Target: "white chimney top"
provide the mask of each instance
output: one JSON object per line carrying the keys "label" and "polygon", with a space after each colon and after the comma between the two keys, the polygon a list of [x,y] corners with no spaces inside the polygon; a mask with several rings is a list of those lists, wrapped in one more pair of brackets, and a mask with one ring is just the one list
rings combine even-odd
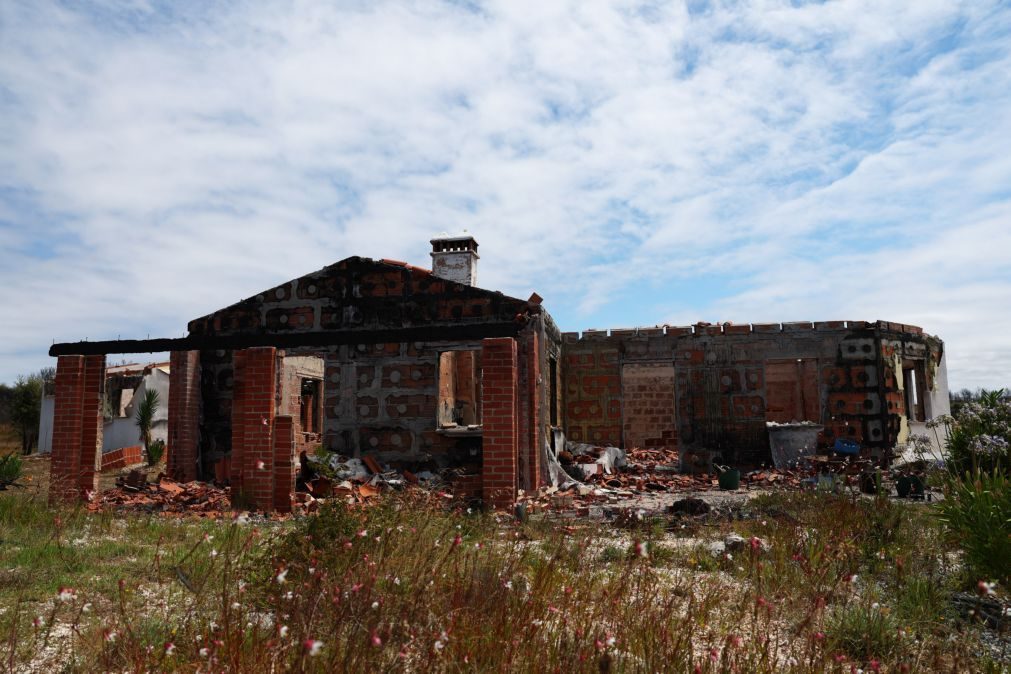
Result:
{"label": "white chimney top", "polygon": [[432,248],[431,255],[433,259],[432,268],[433,274],[438,277],[472,286],[476,284],[476,269],[479,256],[477,252],[478,244],[474,238],[465,229],[462,235],[452,236],[444,233],[431,240]]}

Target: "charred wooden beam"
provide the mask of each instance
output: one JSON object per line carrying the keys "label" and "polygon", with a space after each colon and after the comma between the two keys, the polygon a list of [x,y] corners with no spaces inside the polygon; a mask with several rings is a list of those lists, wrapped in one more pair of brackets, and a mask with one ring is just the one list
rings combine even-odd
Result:
{"label": "charred wooden beam", "polygon": [[322,348],[351,344],[365,344],[438,341],[465,341],[495,337],[516,337],[523,326],[515,321],[474,324],[408,327],[371,330],[352,330],[313,332],[227,335],[203,335],[178,338],[164,338],[137,340],[86,341],[54,344],[49,351],[49,356],[145,353],[197,350],[231,350],[267,346],[282,348]]}

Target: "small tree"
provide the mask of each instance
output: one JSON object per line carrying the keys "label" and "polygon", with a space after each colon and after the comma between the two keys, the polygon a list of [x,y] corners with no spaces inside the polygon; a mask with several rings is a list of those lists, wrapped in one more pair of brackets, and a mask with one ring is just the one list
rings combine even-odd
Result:
{"label": "small tree", "polygon": [[31,453],[37,442],[40,417],[43,386],[43,378],[39,373],[27,376],[19,376],[16,380],[10,405],[10,418],[22,441],[22,453],[27,455]]}
{"label": "small tree", "polygon": [[151,430],[155,414],[159,406],[160,402],[158,392],[152,389],[146,389],[143,398],[137,408],[135,419],[140,432],[140,438],[147,452],[151,441]]}

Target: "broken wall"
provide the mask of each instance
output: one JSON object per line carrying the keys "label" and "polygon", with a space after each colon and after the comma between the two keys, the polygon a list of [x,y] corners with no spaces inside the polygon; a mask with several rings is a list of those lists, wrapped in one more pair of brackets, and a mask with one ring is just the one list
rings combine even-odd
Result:
{"label": "broken wall", "polygon": [[[895,377],[886,364],[896,356],[939,363],[943,354],[940,340],[924,335],[919,328],[886,322],[838,321],[831,322],[740,325],[706,325],[563,334],[566,432],[572,440],[630,447],[700,447],[718,452],[724,460],[754,465],[768,460],[767,422],[811,421],[826,426],[820,441],[829,445],[839,436],[879,450],[899,442],[905,410]],[[936,386],[942,381],[934,374],[926,379],[932,401],[948,395]]]}

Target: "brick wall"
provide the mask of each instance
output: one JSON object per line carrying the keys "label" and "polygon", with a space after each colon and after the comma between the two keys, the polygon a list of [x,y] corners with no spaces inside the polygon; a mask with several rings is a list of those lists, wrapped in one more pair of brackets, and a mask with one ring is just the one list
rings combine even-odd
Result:
{"label": "brick wall", "polygon": [[102,454],[101,459],[101,472],[107,472],[139,464],[144,462],[143,449],[141,445],[135,445],[126,447],[118,448]]}
{"label": "brick wall", "polygon": [[102,432],[101,404],[104,392],[105,356],[62,356],[58,359],[55,383],[55,400],[49,498],[51,502],[76,500],[86,498],[97,490],[97,478],[101,454]]}
{"label": "brick wall", "polygon": [[232,449],[230,478],[233,503],[265,511],[273,510],[275,500],[273,473],[275,449],[273,439],[277,391],[277,351],[271,347],[263,347],[234,351],[234,389],[232,411]]}
{"label": "brick wall", "polygon": [[275,416],[274,425],[274,455],[273,462],[274,494],[273,505],[276,510],[283,513],[291,512],[295,486],[295,463],[296,449],[295,426],[292,416]]}
{"label": "brick wall", "polygon": [[[766,421],[799,417],[826,425],[820,443],[830,445],[839,437],[856,440],[873,449],[893,446],[900,434],[905,413],[895,362],[914,358],[940,362],[942,343],[924,334],[918,327],[880,322],[836,321],[741,325],[699,325],[563,335],[562,346],[565,388],[564,423],[569,439],[601,444],[614,437],[612,405],[616,403],[623,443],[626,447],[674,439],[684,447],[695,446],[719,451],[725,460],[754,465],[769,460]],[[663,381],[648,376],[649,366],[665,371]],[[674,372],[673,386],[669,387],[671,366]],[[662,408],[673,401],[675,409]]]}
{"label": "brick wall", "polygon": [[608,341],[606,333],[586,333],[582,341],[570,334],[563,335],[563,417],[568,440],[611,445],[622,445],[621,388],[621,376],[619,352],[619,341]]}
{"label": "brick wall", "polygon": [[483,339],[482,358],[482,400],[483,404],[482,469],[482,489],[485,505],[491,507],[509,507],[516,499],[518,459],[517,394],[517,342],[510,338]]}
{"label": "brick wall", "polygon": [[200,422],[201,408],[201,392],[200,353],[196,351],[181,351],[171,353],[168,410],[167,472],[175,479],[184,482],[197,479],[200,472],[198,468]]}
{"label": "brick wall", "polygon": [[674,386],[675,382],[675,370],[673,364],[655,363],[629,363],[622,367],[622,389],[623,440],[626,447],[656,448],[661,447],[675,448],[677,444]]}

